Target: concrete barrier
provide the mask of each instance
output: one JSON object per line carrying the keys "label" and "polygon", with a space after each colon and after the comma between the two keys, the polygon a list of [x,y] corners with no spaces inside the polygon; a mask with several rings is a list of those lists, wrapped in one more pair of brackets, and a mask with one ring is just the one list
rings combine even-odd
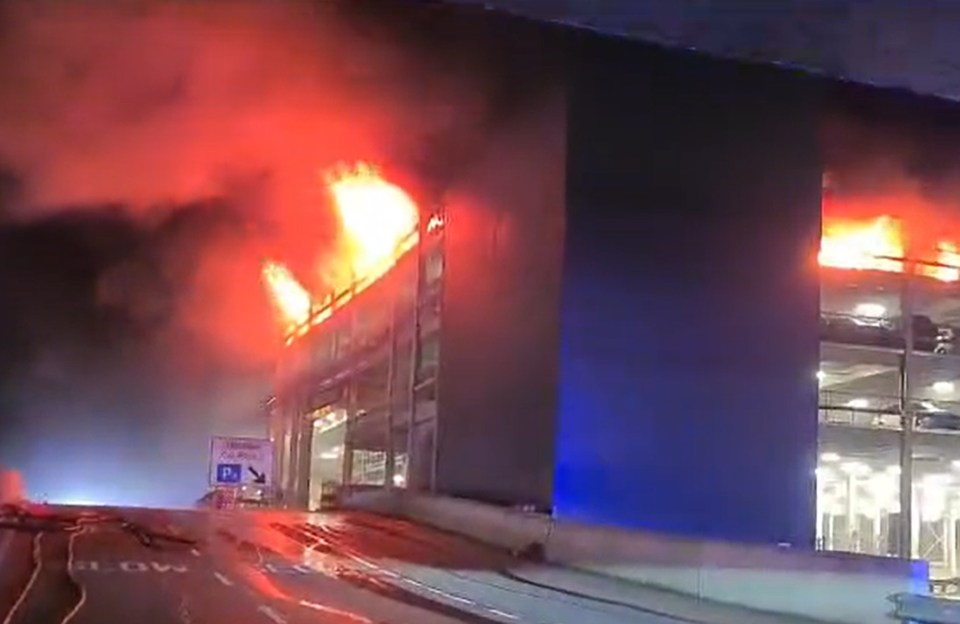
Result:
{"label": "concrete barrier", "polygon": [[891,595],[928,593],[927,563],[858,555],[739,544],[711,542],[553,520],[547,516],[516,511],[463,500],[385,492],[378,498],[368,491],[361,497],[347,501],[346,505],[395,514],[505,548],[518,549],[533,543],[543,544],[547,562],[649,586],[671,590],[705,600],[828,622],[862,624],[890,622]]}
{"label": "concrete barrier", "polygon": [[757,610],[799,616],[823,621],[858,623],[889,622],[889,596],[902,592],[927,593],[927,567],[925,563],[851,554],[690,540],[639,532],[556,522],[546,545],[547,561],[608,576],[681,592],[701,599],[742,606]]}
{"label": "concrete barrier", "polygon": [[462,499],[410,495],[398,490],[390,491],[384,490],[380,492],[366,491],[347,494],[344,498],[344,506],[405,517],[431,526],[470,537],[474,539],[510,550],[522,548],[532,543],[545,544],[552,523],[548,516],[492,506]]}
{"label": "concrete barrier", "polygon": [[700,573],[701,547],[699,543],[669,537],[627,532],[610,528],[555,522],[545,545],[545,554],[548,561],[592,572],[693,595],[698,595],[701,588]]}

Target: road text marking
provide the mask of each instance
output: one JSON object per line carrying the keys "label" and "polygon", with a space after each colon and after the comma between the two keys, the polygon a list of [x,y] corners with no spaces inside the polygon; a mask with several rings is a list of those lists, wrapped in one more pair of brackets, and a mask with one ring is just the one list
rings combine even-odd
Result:
{"label": "road text marking", "polygon": [[166,573],[188,573],[188,566],[183,564],[152,561],[147,562],[139,561],[106,562],[93,560],[77,560],[72,564],[72,569],[79,572],[83,571],[104,573],[115,572],[121,572],[131,574],[143,574],[151,572]]}

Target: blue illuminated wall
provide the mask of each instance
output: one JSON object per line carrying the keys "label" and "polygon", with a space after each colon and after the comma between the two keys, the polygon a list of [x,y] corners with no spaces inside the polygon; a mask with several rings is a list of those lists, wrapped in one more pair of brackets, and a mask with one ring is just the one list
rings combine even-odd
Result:
{"label": "blue illuminated wall", "polygon": [[812,546],[814,533],[814,469],[816,449],[818,338],[818,288],[814,257],[819,232],[821,171],[817,146],[819,83],[782,70],[739,65],[686,54],[670,54],[586,36],[571,49],[568,120],[567,214],[561,321],[561,360],[554,502],[558,517],[720,539]]}

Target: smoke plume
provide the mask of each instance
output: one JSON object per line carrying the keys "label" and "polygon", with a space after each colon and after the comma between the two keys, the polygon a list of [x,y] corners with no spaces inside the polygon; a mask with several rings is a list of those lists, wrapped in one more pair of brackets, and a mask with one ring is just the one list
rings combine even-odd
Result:
{"label": "smoke plume", "polygon": [[265,374],[280,345],[278,330],[258,281],[260,261],[273,254],[311,281],[337,235],[320,179],[321,171],[340,162],[373,161],[417,195],[437,186],[482,147],[486,131],[510,110],[525,73],[500,69],[524,53],[481,45],[477,34],[453,27],[429,9],[402,9],[385,2],[177,1],[93,1],[9,0],[0,4],[0,224],[0,284],[18,303],[0,313],[5,351],[0,358],[0,405],[7,416],[2,435],[9,461],[26,467],[31,492],[66,491],[46,469],[48,458],[63,457],[87,483],[137,463],[117,500],[131,500],[131,488],[186,457],[184,472],[168,473],[199,490],[205,477],[205,444],[210,432],[263,426],[250,419],[266,389]]}

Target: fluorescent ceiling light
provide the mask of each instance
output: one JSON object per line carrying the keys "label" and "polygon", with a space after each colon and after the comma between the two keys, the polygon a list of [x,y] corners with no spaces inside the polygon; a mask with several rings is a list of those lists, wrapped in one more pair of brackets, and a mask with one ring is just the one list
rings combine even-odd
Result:
{"label": "fluorescent ceiling light", "polygon": [[826,463],[831,463],[836,462],[840,460],[839,454],[832,452],[825,452],[820,455],[820,460]]}
{"label": "fluorescent ceiling light", "polygon": [[854,398],[847,402],[847,406],[854,409],[864,409],[869,407],[869,400],[865,398]]}
{"label": "fluorescent ceiling light", "polygon": [[840,468],[845,473],[852,476],[862,476],[870,473],[871,471],[870,467],[863,463],[859,462],[847,462],[842,464]]}
{"label": "fluorescent ceiling light", "polygon": [[955,390],[955,386],[954,382],[950,381],[937,381],[932,384],[932,388],[935,393],[940,394],[952,394]]}
{"label": "fluorescent ceiling light", "polygon": [[856,305],[853,312],[858,316],[874,318],[881,318],[885,316],[887,311],[884,305],[876,303],[869,303],[865,302]]}

